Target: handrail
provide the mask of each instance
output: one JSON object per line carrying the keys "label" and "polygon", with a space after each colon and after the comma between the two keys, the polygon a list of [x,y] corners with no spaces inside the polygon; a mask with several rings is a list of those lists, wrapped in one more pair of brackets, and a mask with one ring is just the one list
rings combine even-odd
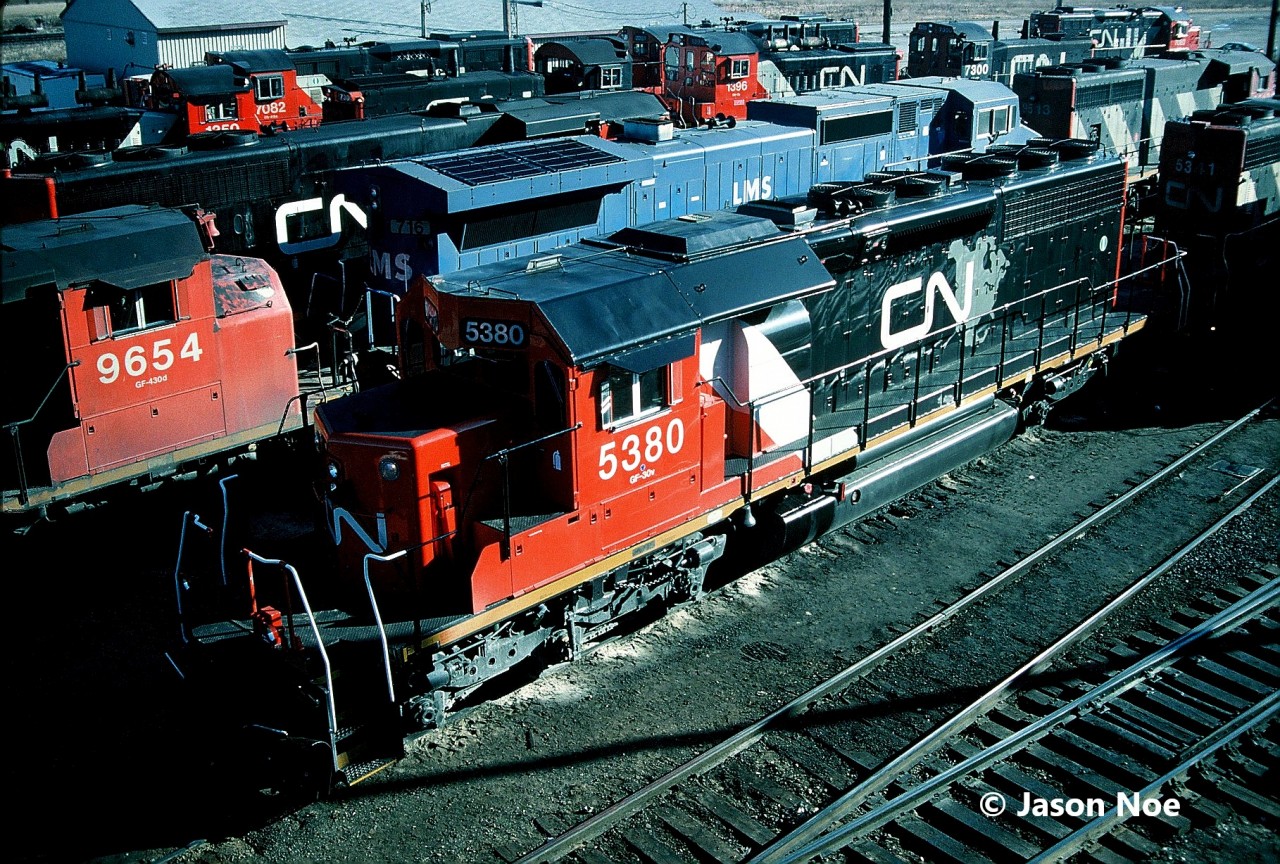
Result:
{"label": "handrail", "polygon": [[[277,436],[283,434],[290,407],[295,401],[301,401],[301,407],[303,426],[307,425],[308,421],[306,400],[313,394],[317,393],[321,394],[321,401],[328,401],[328,389],[325,384],[323,372],[323,368],[318,341],[313,341],[308,344],[287,349],[285,355],[297,355],[306,352],[314,351],[315,359],[316,379],[319,385],[318,389],[301,392],[287,401],[283,411],[278,429]],[[338,385],[336,368],[332,374],[334,387]]]}
{"label": "handrail", "polygon": [[391,704],[395,704],[395,696],[393,678],[390,660],[388,641],[386,632],[372,586],[369,566],[371,559],[386,563],[406,556],[409,550],[401,550],[389,555],[379,555],[375,553],[367,553],[363,560],[363,577],[379,636],[382,653],[388,697]]}
{"label": "handrail", "polygon": [[229,584],[227,572],[226,551],[226,540],[228,532],[229,518],[229,497],[227,489],[227,484],[234,480],[238,479],[238,474],[233,474],[219,479],[219,486],[222,499],[223,509],[222,530],[219,545],[219,557],[222,587],[226,588]]}
{"label": "handrail", "polygon": [[192,525],[202,530],[208,535],[212,535],[212,529],[201,521],[200,516],[189,511],[185,511],[182,518],[182,524],[174,574],[174,582],[180,640],[184,646],[189,644],[189,636],[183,603],[183,592],[184,586],[180,576],[183,560],[188,526]]}
{"label": "handrail", "polygon": [[374,288],[366,284],[365,289],[366,333],[368,346],[375,346],[373,296],[378,295],[388,298],[390,302],[390,313],[389,317],[394,329],[397,307],[403,298],[399,294],[381,289]]}
{"label": "handrail", "polygon": [[19,502],[24,506],[30,501],[29,490],[20,437],[20,427],[31,423],[38,417],[70,369],[77,367],[82,364],[80,360],[75,360],[65,364],[31,416],[23,420],[19,420],[4,424],[3,428],[8,431],[13,443],[15,462],[18,475],[18,484]]}
{"label": "handrail", "polygon": [[[330,748],[334,773],[339,772],[337,741],[337,715],[333,684],[332,666],[309,602],[297,571],[293,566],[280,559],[273,559],[260,556],[245,547],[242,552],[250,559],[250,573],[254,561],[265,565],[282,567],[291,578],[308,620],[324,670],[326,697],[326,706],[329,726]],[[288,612],[290,632],[293,628],[293,612]]]}
{"label": "handrail", "polygon": [[[1086,276],[1078,277],[998,306],[969,320],[938,327],[921,337],[921,344],[916,346],[912,402],[907,406],[908,426],[916,426],[921,372],[924,355],[924,341],[953,331],[959,338],[959,357],[953,399],[956,406],[963,402],[966,378],[966,354],[977,354],[977,342],[969,346],[969,334],[984,326],[998,327],[1000,331],[999,357],[993,368],[996,382],[1004,381],[1007,369],[1010,325],[1027,305],[1039,301],[1040,308],[1035,320],[1037,342],[1032,365],[1036,370],[1043,364],[1044,341],[1049,321],[1057,314],[1049,305],[1050,298],[1074,290],[1075,301],[1071,308],[1075,312],[1067,336],[1069,349],[1073,354],[1078,350],[1085,319],[1079,312],[1091,309],[1100,310],[1088,319],[1098,318],[1098,335],[1088,341],[1099,341],[1106,332],[1106,315],[1116,301],[1107,295],[1121,283],[1179,260],[1186,254],[1175,247],[1172,255],[1166,253],[1161,260],[1097,285]],[[719,379],[738,406],[751,412],[754,429],[762,408],[802,393],[807,394],[810,407],[808,423],[808,442],[801,456],[806,473],[812,470],[816,417],[812,409],[816,401],[817,384],[839,380],[858,369],[863,379],[863,419],[858,425],[857,448],[865,449],[871,415],[871,371],[897,358],[907,356],[902,347],[883,349],[815,374],[742,404],[724,381]],[[746,501],[750,501],[757,456],[754,445],[747,455],[746,480],[747,484]],[[1131,325],[1133,310],[1130,306],[1123,326],[1125,330]]]}
{"label": "handrail", "polygon": [[[579,422],[574,425],[523,443],[490,454],[482,459],[482,463],[496,459],[501,467],[503,474],[503,538],[501,546],[502,557],[504,560],[510,557],[511,521],[510,470],[510,455],[524,449],[582,428],[583,423]],[[468,504],[475,485],[480,473],[477,469],[473,479],[472,487],[468,492]]]}

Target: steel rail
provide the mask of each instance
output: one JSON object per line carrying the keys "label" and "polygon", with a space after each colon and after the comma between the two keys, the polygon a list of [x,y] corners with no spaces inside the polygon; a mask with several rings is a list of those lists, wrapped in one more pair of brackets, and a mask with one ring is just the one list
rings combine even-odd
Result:
{"label": "steel rail", "polygon": [[1154,673],[1178,659],[1177,654],[1199,639],[1234,626],[1280,600],[1280,577],[1149,655],[1101,685],[1015,733],[935,776],[870,812],[784,857],[767,859],[778,864],[806,861],[815,856],[834,851],[850,843],[860,835],[880,827],[922,804],[948,785],[986,767],[1050,731],[1053,727],[1073,718],[1090,705],[1121,694],[1144,682]]}
{"label": "steel rail", "polygon": [[935,745],[959,731],[1058,654],[1077,643],[1109,615],[1245,510],[1280,482],[1279,475],[1176,552],[1024,666],[801,825],[750,859],[750,864],[794,864],[842,847],[858,834],[879,827],[920,804],[944,786],[995,761],[1009,751],[1075,715],[1082,707],[1133,687],[1162,660],[1172,661],[1176,652],[1209,633],[1226,628],[1257,609],[1280,600],[1280,577],[1097,687],[1011,736],[889,801],[882,806],[827,834],[828,827],[847,816],[870,796],[881,791],[936,749]]}
{"label": "steel rail", "polygon": [[[1218,750],[1271,719],[1280,711],[1280,691],[1272,693],[1237,717],[1205,736],[1179,764],[1143,788],[1136,796],[1141,800],[1155,799],[1161,788],[1213,755]],[[1089,822],[1030,860],[1029,864],[1042,864],[1060,861],[1076,853],[1086,844],[1108,833],[1124,820],[1117,806]]]}
{"label": "steel rail", "polygon": [[651,781],[625,797],[517,859],[513,864],[534,864],[559,860],[579,846],[600,836],[617,823],[646,806],[651,800],[680,783],[719,765],[756,742],[766,733],[804,712],[818,701],[843,689],[909,643],[929,632],[1022,572],[1051,552],[1117,511],[1143,492],[1260,414],[1275,400],[1269,401],[1233,422],[1142,482],[1132,487],[1065,532],[1026,556],[952,604],[783,706],[718,744]]}

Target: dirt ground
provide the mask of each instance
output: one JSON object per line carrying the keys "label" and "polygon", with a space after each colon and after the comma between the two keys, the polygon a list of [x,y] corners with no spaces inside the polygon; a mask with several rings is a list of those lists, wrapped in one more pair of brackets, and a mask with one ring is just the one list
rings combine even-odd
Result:
{"label": "dirt ground", "polygon": [[[1111,382],[1077,406],[1065,405],[1050,428],[1034,431],[963,470],[947,505],[912,508],[892,526],[876,523],[842,532],[729,582],[700,602],[601,648],[582,662],[518,678],[455,722],[416,741],[400,765],[337,799],[286,809],[278,818],[244,822],[241,802],[212,799],[184,773],[192,743],[174,723],[173,683],[163,653],[173,636],[172,585],[177,516],[191,505],[188,495],[165,495],[96,517],[87,536],[73,523],[4,547],[12,575],[5,672],[10,705],[19,705],[11,762],[18,805],[9,812],[16,860],[39,862],[368,862],[372,861],[489,862],[500,844],[528,850],[541,838],[534,819],[550,813],[567,822],[585,816],[835,671],[974,578],[973,561],[993,563],[1034,546],[1097,497],[1203,436],[1247,400],[1209,398],[1178,371],[1146,366],[1130,380]],[[1167,860],[1280,860],[1276,835],[1241,824],[1167,851]],[[1266,5],[1198,3],[1192,17],[1237,40],[1266,43]],[[916,20],[988,19],[990,4],[963,3],[895,7],[895,32],[905,33]],[[811,9],[863,21],[864,38],[878,38],[880,3],[809,5]],[[1001,7],[1002,32],[1012,34],[1025,14],[1050,4],[1019,3]],[[768,16],[795,10],[780,4],[730,4],[726,9]],[[267,477],[260,489],[264,502],[273,494]]]}
{"label": "dirt ground", "polygon": [[[15,860],[106,864],[271,862],[412,861],[460,864],[497,861],[495,849],[533,849],[550,818],[566,824],[590,814],[848,664],[974,580],[977,572],[1033,548],[1097,500],[1210,434],[1222,419],[1262,400],[1253,393],[1216,393],[1176,363],[1217,350],[1159,346],[1153,362],[1115,363],[1111,378],[1062,407],[1049,428],[1031,430],[881,518],[841,532],[724,584],[704,600],[604,646],[583,661],[511,678],[458,720],[411,743],[408,756],[393,768],[331,800],[246,813],[243,801],[218,798],[195,782],[189,756],[201,744],[183,733],[196,717],[180,712],[162,652],[172,643],[172,586],[177,514],[192,501],[189,493],[143,500],[81,522],[54,527],[10,560],[53,562],[57,581],[28,579],[13,585],[6,675],[11,704],[23,705],[11,767],[23,783],[15,823],[44,824],[54,814],[74,820],[74,832],[17,832]],[[1210,848],[1275,861],[1280,845],[1275,835],[1241,822],[1169,848],[1167,860],[1211,860]],[[248,473],[265,519],[272,516],[272,476]],[[1241,452],[1232,461],[1265,465],[1276,453]],[[1275,500],[1260,535],[1277,537]],[[104,552],[130,566],[101,567]]]}

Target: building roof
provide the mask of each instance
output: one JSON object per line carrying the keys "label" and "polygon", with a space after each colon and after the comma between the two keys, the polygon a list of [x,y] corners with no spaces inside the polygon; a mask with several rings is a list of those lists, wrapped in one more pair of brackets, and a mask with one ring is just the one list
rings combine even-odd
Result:
{"label": "building roof", "polygon": [[[267,0],[256,0],[252,4],[193,2],[188,0],[128,0],[159,32],[172,31],[239,29],[249,26],[275,27],[286,25],[286,17]],[[77,0],[71,0],[62,14],[66,16],[76,5]]]}

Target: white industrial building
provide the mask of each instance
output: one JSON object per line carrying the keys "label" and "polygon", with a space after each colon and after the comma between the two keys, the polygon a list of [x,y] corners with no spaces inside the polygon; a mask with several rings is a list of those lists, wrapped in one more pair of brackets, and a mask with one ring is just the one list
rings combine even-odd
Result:
{"label": "white industrial building", "polygon": [[260,0],[250,3],[192,2],[187,0],[72,0],[62,14],[68,65],[100,74],[112,68],[119,77],[149,72],[161,64],[178,67],[203,64],[206,51],[219,51],[285,47],[285,18],[271,3]]}
{"label": "white industrial building", "polygon": [[317,46],[330,42],[395,41],[418,38],[425,32],[503,31],[506,12],[515,32],[538,35],[574,32],[614,32],[622,25],[718,23],[723,14],[712,0],[658,0],[628,9],[614,0],[580,0],[570,3],[548,0],[384,0],[257,0],[248,4],[184,0],[71,0],[62,14],[68,66],[99,73],[113,69],[119,77],[150,73],[158,64],[180,67],[203,64],[206,51]]}

